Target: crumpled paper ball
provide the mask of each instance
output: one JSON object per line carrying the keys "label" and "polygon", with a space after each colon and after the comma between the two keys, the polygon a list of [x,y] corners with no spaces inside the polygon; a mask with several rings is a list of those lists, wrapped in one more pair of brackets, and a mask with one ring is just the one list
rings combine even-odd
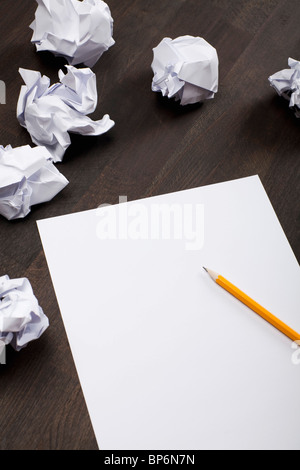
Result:
{"label": "crumpled paper ball", "polygon": [[153,61],[151,65],[154,75],[152,82],[152,90],[170,98],[174,98],[182,105],[192,104],[213,98],[218,89],[218,72],[219,64],[217,50],[202,38],[185,35],[175,39],[165,38],[153,50]]}
{"label": "crumpled paper ball", "polygon": [[31,206],[49,201],[68,185],[68,180],[61,174],[50,160],[51,156],[45,147],[39,147],[32,148],[28,145],[20,147],[13,148],[9,145],[6,147],[0,146],[0,214],[9,220],[24,218],[31,210]]}
{"label": "crumpled paper ball", "polygon": [[51,154],[51,158],[55,162],[62,161],[65,152],[71,143],[69,132],[90,136],[100,135],[111,129],[115,124],[106,113],[101,120],[96,121],[92,120],[86,115],[95,111],[98,99],[95,74],[88,68],[78,69],[72,66],[66,66],[68,71],[66,75],[60,69],[59,74],[60,82],[50,86],[50,79],[46,76],[41,76],[40,72],[23,69],[18,69],[25,83],[21,88],[17,109],[17,117],[21,125],[26,128],[35,144],[45,146]]}
{"label": "crumpled paper ball", "polygon": [[25,278],[21,279],[10,279],[8,275],[0,277],[0,340],[7,345],[11,344],[15,350],[19,351],[26,346],[29,342],[39,338],[49,326],[49,321],[42,309],[39,305],[37,300],[33,293],[29,280]]}
{"label": "crumpled paper ball", "polygon": [[112,38],[113,30],[113,21],[110,10],[107,4],[100,0],[86,0],[82,1],[74,0],[37,0],[38,6],[35,15],[35,19],[29,27],[34,31],[31,42],[36,45],[37,51],[49,51],[53,53],[57,56],[65,57],[70,65],[75,65],[83,63],[89,67],[93,67],[103,53],[116,43]]}
{"label": "crumpled paper ball", "polygon": [[297,118],[300,118],[300,62],[289,57],[288,62],[290,69],[284,69],[274,74],[268,78],[271,86],[275,89],[279,96],[283,97],[289,101],[289,105],[294,111]]}

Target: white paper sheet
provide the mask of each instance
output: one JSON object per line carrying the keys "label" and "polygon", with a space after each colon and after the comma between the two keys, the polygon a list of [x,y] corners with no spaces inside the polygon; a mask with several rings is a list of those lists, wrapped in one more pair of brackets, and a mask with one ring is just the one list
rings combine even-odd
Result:
{"label": "white paper sheet", "polygon": [[22,218],[28,215],[31,210],[31,206],[50,201],[62,190],[68,185],[68,181],[57,169],[51,161],[51,155],[46,148],[40,146],[32,148],[28,145],[14,148],[9,145],[6,147],[0,146],[0,214],[10,220]]}
{"label": "white paper sheet", "polygon": [[35,19],[30,27],[33,31],[33,35],[31,40],[36,46],[37,51],[50,51],[56,55],[65,57],[70,65],[75,65],[83,63],[89,67],[93,67],[103,53],[116,43],[112,38],[113,30],[113,19],[109,8],[107,4],[101,0],[84,0],[84,1],[72,0],[37,0],[38,6],[35,15]]}
{"label": "white paper sheet", "polygon": [[184,450],[201,449],[300,449],[299,426],[300,365],[293,361],[294,345],[288,338],[213,282],[202,269],[203,265],[220,273],[295,330],[300,332],[300,269],[259,178],[256,176],[56,218],[39,221],[38,226],[72,352],[100,449]]}
{"label": "white paper sheet", "polygon": [[86,116],[96,110],[97,102],[96,75],[88,68],[78,69],[72,66],[66,66],[67,70],[66,76],[61,69],[59,75],[60,82],[50,86],[50,79],[46,76],[41,76],[40,72],[23,69],[18,69],[25,83],[21,88],[17,106],[17,117],[21,125],[26,128],[35,144],[45,146],[51,154],[53,162],[58,162],[63,160],[64,153],[71,143],[69,133],[75,133],[90,136],[100,135],[111,129],[115,124],[106,113],[101,120],[95,121]]}
{"label": "white paper sheet", "polygon": [[218,90],[218,67],[219,65],[217,52],[215,48],[202,38],[185,35],[175,39],[165,38],[153,50],[153,61],[151,65],[154,75],[152,82],[152,90],[156,92],[161,92],[163,96],[174,97],[176,101],[179,100],[181,105],[191,104],[203,101],[207,99],[212,99]]}
{"label": "white paper sheet", "polygon": [[29,280],[25,278],[19,279],[11,279],[6,275],[0,277],[0,341],[6,345],[10,344],[18,351],[27,346],[28,343],[39,338],[49,326],[49,321],[39,304],[34,294]]}
{"label": "white paper sheet", "polygon": [[296,118],[300,118],[300,62],[289,57],[288,62],[290,69],[285,69],[278,72],[269,77],[269,81],[271,86],[275,89],[279,96],[283,97],[289,101],[289,106],[294,110]]}

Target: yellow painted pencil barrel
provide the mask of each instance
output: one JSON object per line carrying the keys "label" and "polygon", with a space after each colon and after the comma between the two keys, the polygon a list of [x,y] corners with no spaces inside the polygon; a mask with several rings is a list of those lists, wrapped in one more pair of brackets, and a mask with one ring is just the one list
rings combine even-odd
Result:
{"label": "yellow painted pencil barrel", "polygon": [[259,304],[247,295],[226,279],[222,276],[206,268],[204,268],[206,271],[215,282],[239,300],[260,316],[271,324],[276,328],[283,333],[293,341],[300,341],[300,334],[295,331]]}

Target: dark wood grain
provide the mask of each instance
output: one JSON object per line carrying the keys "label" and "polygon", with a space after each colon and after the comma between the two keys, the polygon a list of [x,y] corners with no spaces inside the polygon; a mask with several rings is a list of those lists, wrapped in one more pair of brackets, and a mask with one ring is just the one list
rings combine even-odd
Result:
{"label": "dark wood grain", "polygon": [[[300,122],[269,86],[268,76],[287,66],[288,56],[300,60],[300,39],[299,30],[300,0],[171,0],[162,2],[157,0],[137,0],[129,2],[109,0],[114,21],[115,46],[105,53],[93,69],[97,75],[99,104],[92,117],[96,119],[108,112],[117,125],[106,135],[93,138],[74,136],[63,163],[56,165],[70,181],[70,185],[50,203],[34,207],[31,214],[24,220],[10,222],[0,218],[0,237],[1,275],[8,274],[11,278],[28,277],[39,301],[50,321],[50,327],[44,335],[19,353],[7,347],[7,364],[0,366],[0,450],[27,449],[96,449],[97,446],[64,329],[36,226],[38,219],[94,208],[103,203],[117,203],[119,195],[126,195],[131,200],[251,175],[259,175],[298,260],[300,259],[299,214],[300,187],[299,182]],[[166,35],[173,38],[187,34],[203,37],[218,49],[220,64],[220,87],[215,99],[203,104],[185,107],[151,92],[152,70],[152,50]],[[55,58],[49,53],[37,53],[30,42],[31,31],[28,27],[34,17],[36,5],[33,0],[1,0],[0,5],[0,79],[5,81],[7,88],[7,104],[0,106],[0,144],[16,146],[31,144],[30,136],[16,121],[16,106],[22,80],[18,73],[18,67],[38,70],[56,82],[58,69],[64,66],[64,60]]]}

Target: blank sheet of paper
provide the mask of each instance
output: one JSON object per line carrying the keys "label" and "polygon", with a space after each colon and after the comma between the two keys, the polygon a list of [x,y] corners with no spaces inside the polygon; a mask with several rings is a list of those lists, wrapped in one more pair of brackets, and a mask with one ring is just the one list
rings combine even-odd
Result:
{"label": "blank sheet of paper", "polygon": [[39,221],[38,227],[71,349],[99,447],[104,450],[142,449],[146,450],[233,449],[300,449],[300,354],[289,339],[212,281],[201,266],[217,271],[294,329],[300,333],[300,269],[259,178],[255,176],[237,180],[50,219]]}

